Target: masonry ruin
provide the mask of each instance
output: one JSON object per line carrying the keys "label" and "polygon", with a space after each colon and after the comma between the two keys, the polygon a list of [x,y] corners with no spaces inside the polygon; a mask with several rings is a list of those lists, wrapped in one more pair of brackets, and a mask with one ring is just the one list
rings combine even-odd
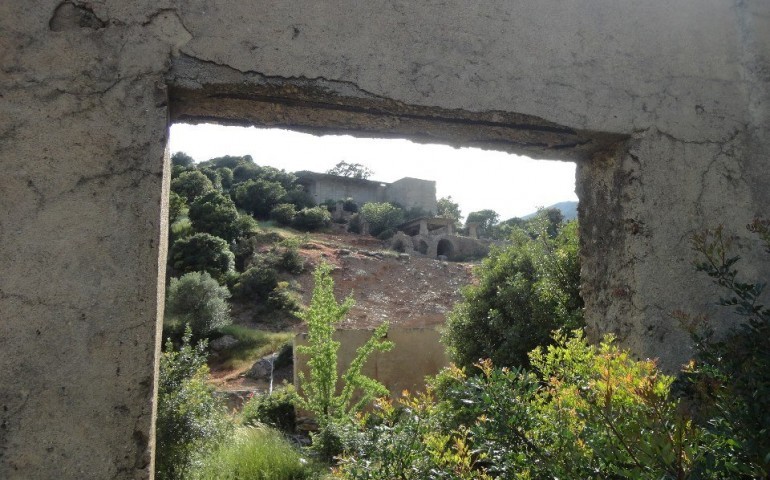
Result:
{"label": "masonry ruin", "polygon": [[[559,2],[542,0],[471,2],[269,2],[259,1],[32,0],[0,2],[0,156],[4,170],[0,188],[0,392],[0,478],[50,478],[142,479],[152,477],[155,382],[163,301],[169,159],[166,150],[169,122],[205,122],[286,127],[312,133],[345,133],[488,148],[577,162],[583,292],[591,339],[611,331],[639,357],[658,357],[665,368],[673,370],[690,355],[688,338],[670,314],[678,308],[714,316],[715,286],[693,274],[688,238],[695,231],[721,223],[737,236],[747,278],[769,278],[767,264],[759,261],[744,225],[770,205],[770,116],[770,3],[723,0]],[[715,322],[718,329],[730,327],[730,321]]]}

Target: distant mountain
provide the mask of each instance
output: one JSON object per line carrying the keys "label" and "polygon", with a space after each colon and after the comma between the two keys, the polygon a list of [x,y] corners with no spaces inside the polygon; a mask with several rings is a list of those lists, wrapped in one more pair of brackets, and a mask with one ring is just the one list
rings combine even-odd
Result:
{"label": "distant mountain", "polygon": [[[554,208],[560,210],[564,216],[565,220],[572,220],[577,218],[577,208],[578,202],[574,201],[567,201],[563,202],[560,202],[544,208],[549,209]],[[531,218],[536,215],[536,211],[532,213],[520,218],[527,219]]]}

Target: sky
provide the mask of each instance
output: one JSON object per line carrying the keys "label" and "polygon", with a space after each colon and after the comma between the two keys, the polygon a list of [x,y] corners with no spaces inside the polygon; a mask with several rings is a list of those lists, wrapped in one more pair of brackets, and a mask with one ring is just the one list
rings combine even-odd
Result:
{"label": "sky", "polygon": [[460,207],[463,216],[474,211],[491,209],[499,213],[501,220],[532,213],[539,207],[546,207],[562,201],[577,201],[575,191],[575,163],[562,161],[536,160],[503,152],[482,150],[477,148],[456,148],[444,145],[420,144],[400,139],[366,139],[334,135],[318,136],[285,130],[248,127],[231,127],[209,124],[194,125],[176,124],[171,126],[170,147],[171,154],[181,151],[191,156],[198,162],[225,155],[251,155],[258,165],[267,165],[293,172],[303,170],[325,172],[341,161],[363,164],[374,172],[370,179],[389,183],[406,176],[436,181],[437,198],[450,196]]}

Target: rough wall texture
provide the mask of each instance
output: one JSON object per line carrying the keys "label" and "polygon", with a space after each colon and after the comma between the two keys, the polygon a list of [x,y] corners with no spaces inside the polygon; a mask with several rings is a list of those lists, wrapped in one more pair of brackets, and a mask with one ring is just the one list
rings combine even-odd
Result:
{"label": "rough wall texture", "polygon": [[[0,158],[5,174],[0,181],[0,448],[0,478],[144,478],[151,474],[153,377],[165,236],[163,220],[164,158],[168,115],[177,120],[289,126],[306,131],[354,131],[357,135],[406,136],[417,140],[481,146],[577,161],[587,314],[593,332],[613,331],[640,356],[659,356],[669,369],[688,356],[687,344],[668,313],[677,308],[704,310],[714,296],[706,281],[692,280],[687,237],[693,230],[723,222],[737,233],[752,216],[764,213],[770,199],[768,157],[770,150],[770,2],[736,0],[630,1],[487,0],[268,2],[261,0],[93,0],[7,0],[0,3]],[[770,274],[760,262],[746,262],[747,274]]]}

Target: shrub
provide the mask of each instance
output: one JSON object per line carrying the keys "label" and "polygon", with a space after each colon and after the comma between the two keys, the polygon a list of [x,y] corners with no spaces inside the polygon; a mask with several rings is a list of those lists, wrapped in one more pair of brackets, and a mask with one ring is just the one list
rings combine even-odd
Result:
{"label": "shrub", "polygon": [[554,237],[548,236],[546,223],[534,238],[520,228],[513,233],[511,246],[493,249],[477,270],[478,283],[463,289],[463,300],[455,306],[448,319],[443,338],[453,361],[464,367],[471,367],[479,358],[489,358],[498,366],[519,366],[528,364],[528,352],[537,346],[550,343],[550,333],[557,328],[574,328],[582,326],[582,300],[579,294],[580,274],[578,246],[577,222],[559,226],[558,234]]}
{"label": "shrub", "polygon": [[[733,477],[766,478],[770,473],[770,341],[770,309],[761,302],[765,282],[746,282],[741,280],[735,267],[741,257],[731,254],[732,239],[726,236],[720,227],[712,231],[703,232],[693,238],[693,248],[703,258],[696,266],[698,270],[704,272],[728,293],[720,299],[719,304],[733,309],[743,322],[720,339],[715,338],[714,330],[703,324],[702,318],[693,320],[680,312],[678,316],[683,319],[695,342],[695,359],[688,364],[683,374],[682,385],[697,419],[708,431],[708,441],[705,447],[708,470],[728,472]],[[770,221],[756,219],[748,228],[760,236],[767,252],[770,252]]]}
{"label": "shrub", "polygon": [[233,240],[239,236],[238,225],[239,215],[231,199],[216,191],[212,191],[198,197],[193,201],[189,208],[189,217],[195,230],[199,232],[204,232],[224,239],[229,242]]}
{"label": "shrub", "polygon": [[188,477],[192,461],[197,456],[213,448],[229,432],[229,425],[223,408],[213,395],[213,388],[205,381],[209,371],[206,365],[205,341],[194,346],[190,344],[192,333],[188,326],[185,333],[180,351],[174,351],[171,341],[167,341],[165,349],[161,356],[159,370],[156,433],[156,477],[162,480],[183,479]]}
{"label": "shrub", "polygon": [[273,208],[284,200],[286,191],[280,183],[259,178],[255,180],[249,180],[236,186],[233,191],[235,203],[238,207],[243,209],[250,213],[259,219],[266,219]]}
{"label": "shrub", "polygon": [[280,255],[278,262],[278,266],[283,270],[293,275],[297,275],[303,272],[305,267],[305,262],[298,249],[299,245],[299,242],[293,239],[283,240],[281,244]]}
{"label": "shrub", "polygon": [[299,312],[301,301],[299,294],[292,290],[288,282],[282,281],[277,283],[273,290],[270,293],[267,300],[267,305],[274,310],[282,310],[291,313]]}
{"label": "shrub", "polygon": [[[572,338],[558,333],[550,347],[531,353],[532,373],[517,369],[494,368],[489,360],[478,363],[479,375],[469,375],[455,367],[445,371],[433,382],[429,394],[402,397],[397,408],[384,401],[365,422],[368,428],[354,450],[342,461],[342,470],[349,479],[391,479],[451,478],[466,479],[508,478],[685,478],[695,471],[700,431],[679,414],[676,402],[668,395],[672,378],[662,374],[651,361],[635,361],[608,339],[598,347],[588,345],[577,332]],[[443,472],[446,476],[435,477],[436,472]]]}
{"label": "shrub", "polygon": [[369,233],[375,237],[388,230],[395,230],[395,227],[403,222],[404,214],[402,209],[390,203],[366,203],[361,207],[360,212],[361,216],[369,223]]}
{"label": "shrub", "polygon": [[190,480],[308,480],[320,477],[322,468],[307,460],[278,432],[267,428],[242,428],[237,431],[233,439],[223,444],[203,459],[202,466],[191,473]]}
{"label": "shrub", "polygon": [[170,262],[174,270],[179,274],[198,271],[205,271],[219,281],[223,281],[226,273],[234,268],[234,255],[230,251],[225,240],[207,233],[198,233],[194,235],[176,240],[172,246],[170,253]]}
{"label": "shrub", "polygon": [[276,222],[281,225],[290,225],[293,221],[296,215],[296,209],[294,204],[288,203],[281,203],[272,208],[270,212],[270,218]]}
{"label": "shrub", "polygon": [[359,209],[358,205],[354,200],[353,198],[346,198],[343,202],[343,210],[347,212],[353,213],[357,213]]}
{"label": "shrub", "polygon": [[171,190],[185,199],[189,205],[198,197],[215,189],[210,180],[202,173],[196,170],[183,172],[171,182]]}
{"label": "shrub", "polygon": [[231,323],[227,299],[231,296],[226,287],[220,286],[208,273],[193,272],[183,275],[180,279],[172,278],[168,290],[166,305],[166,316],[181,325],[188,324],[197,336],[207,336],[213,331]]}
{"label": "shrub", "polygon": [[311,208],[305,208],[297,212],[292,225],[299,230],[306,231],[314,231],[326,228],[331,224],[331,215],[324,207],[313,207]]}
{"label": "shrub", "polygon": [[173,224],[175,222],[181,217],[187,214],[188,208],[186,203],[185,198],[173,191],[169,192],[169,224]]}
{"label": "shrub", "polygon": [[295,407],[298,397],[296,392],[292,386],[288,385],[285,388],[276,390],[270,393],[256,394],[249,399],[244,405],[241,414],[241,422],[245,425],[264,424],[287,433],[294,433],[296,426],[296,412]]}
{"label": "shrub", "polygon": [[274,268],[263,263],[261,263],[247,269],[241,275],[233,290],[234,297],[242,301],[253,301],[255,298],[260,301],[266,301],[269,295],[277,285],[278,281],[277,272]]}

